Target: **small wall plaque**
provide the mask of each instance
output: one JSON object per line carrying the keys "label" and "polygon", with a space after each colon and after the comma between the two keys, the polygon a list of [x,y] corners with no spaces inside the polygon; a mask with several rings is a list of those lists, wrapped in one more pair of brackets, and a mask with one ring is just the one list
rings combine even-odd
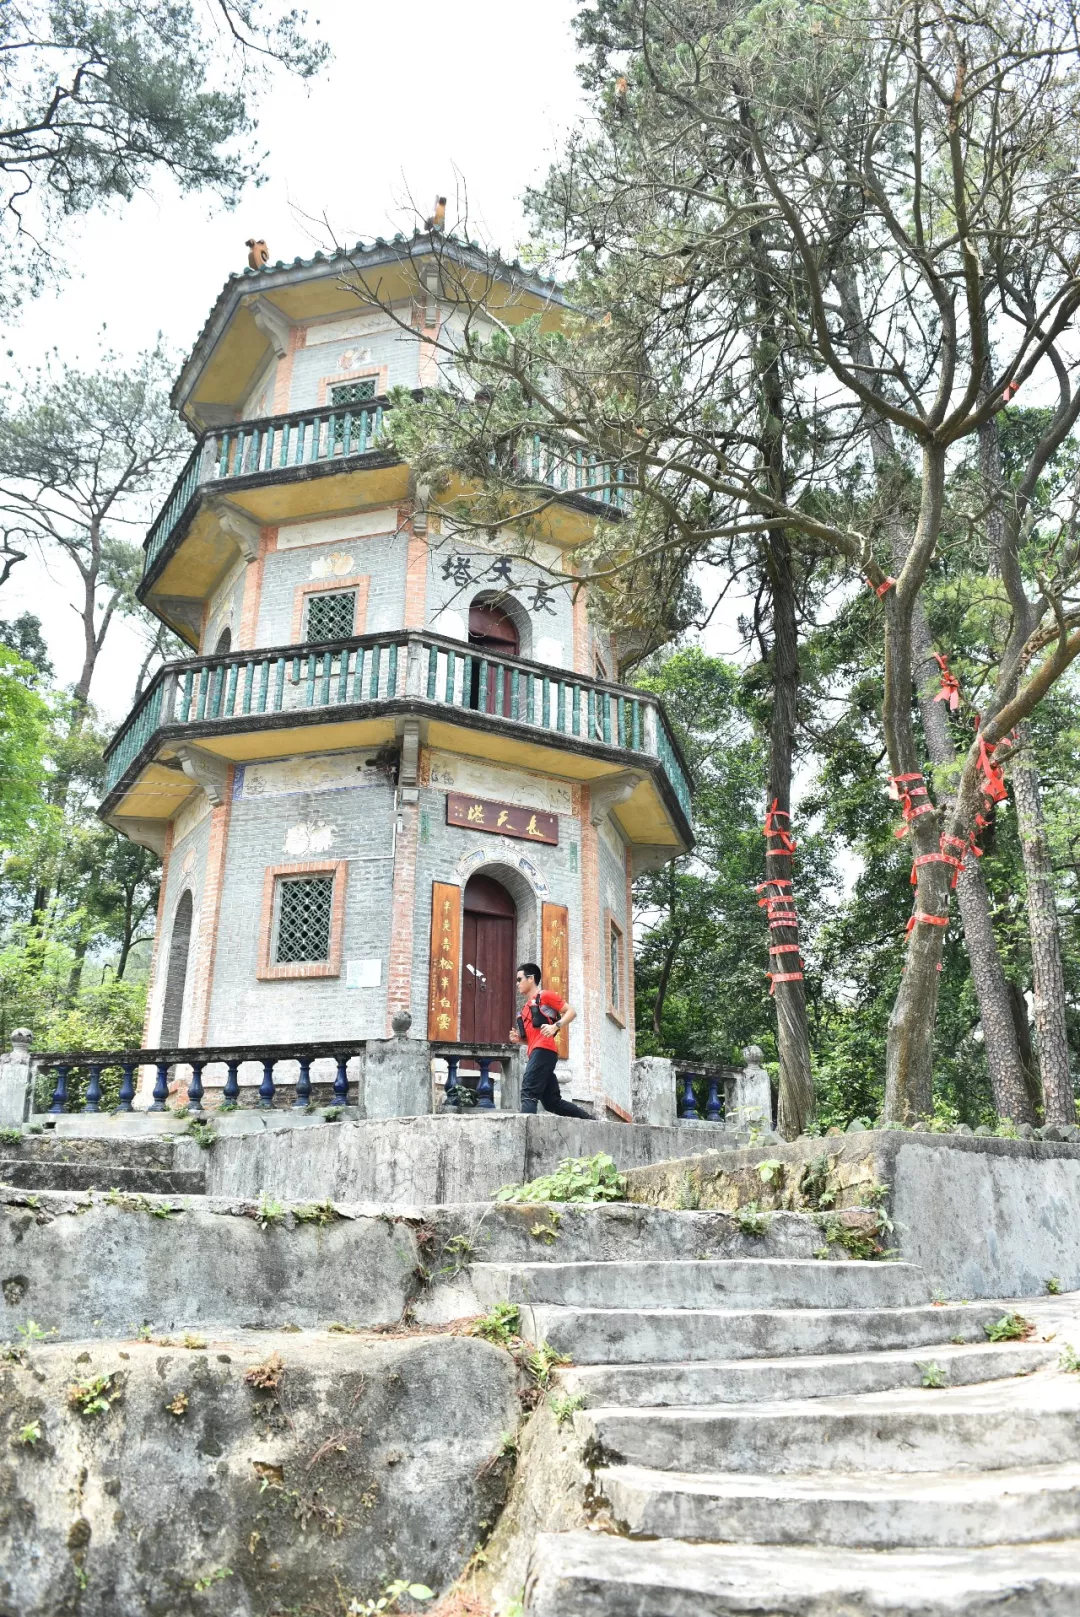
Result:
{"label": "small wall plaque", "polygon": [[447,796],[447,824],[550,845],[558,845],[558,815],[459,793],[449,792]]}

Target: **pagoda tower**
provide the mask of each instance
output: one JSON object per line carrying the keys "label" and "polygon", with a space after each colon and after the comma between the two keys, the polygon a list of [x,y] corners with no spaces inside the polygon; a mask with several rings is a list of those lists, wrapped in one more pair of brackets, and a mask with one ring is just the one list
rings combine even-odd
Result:
{"label": "pagoda tower", "polygon": [[[487,541],[451,531],[438,500],[421,501],[409,470],[384,444],[388,391],[436,383],[435,344],[456,316],[440,292],[440,269],[484,276],[505,320],[559,319],[564,305],[555,285],[443,236],[384,243],[230,276],[180,374],[172,400],[197,439],[191,456],[147,536],[140,599],[191,648],[158,673],[108,747],[104,820],[161,855],[164,865],[145,1036],[147,1050],[388,1037],[395,1012],[410,1011],[413,1037],[460,1044],[505,1042],[515,1010],[515,963],[538,959],[546,982],[578,1008],[559,1075],[566,1095],[628,1113],[633,1026],[631,879],[692,846],[689,787],[678,748],[657,699],[618,684],[612,643],[558,576],[573,577],[567,552],[600,523],[621,521],[620,492],[586,454],[547,470],[557,497],[525,561],[512,535]],[[348,283],[351,268],[378,282],[385,308],[363,307]]]}

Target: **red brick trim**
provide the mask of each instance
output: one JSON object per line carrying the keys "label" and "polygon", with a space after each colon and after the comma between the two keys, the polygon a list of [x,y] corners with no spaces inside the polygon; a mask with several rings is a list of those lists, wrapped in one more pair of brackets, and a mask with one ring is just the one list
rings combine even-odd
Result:
{"label": "red brick trim", "polygon": [[261,528],[258,558],[253,562],[248,564],[245,573],[240,618],[232,650],[246,650],[255,648],[265,560],[266,555],[276,549],[277,528],[272,526]]}
{"label": "red brick trim", "polygon": [[150,1048],[151,1017],[155,1012],[155,1001],[157,997],[157,973],[161,956],[168,876],[175,826],[170,820],[165,827],[165,846],[163,854],[155,928],[148,979],[151,986],[147,998],[143,1036],[143,1048]]}
{"label": "red brick trim", "polygon": [[632,1124],[634,1120],[633,1115],[605,1094],[601,1094],[600,1099],[604,1108],[615,1115],[621,1121]]}
{"label": "red brick trim", "polygon": [[[626,1027],[625,1003],[626,985],[626,936],[624,927],[619,923],[611,910],[604,908],[605,979],[607,1000],[606,1010],[608,1016],[620,1027]],[[612,945],[613,937],[617,938],[618,971],[617,982],[612,971]]]}
{"label": "red brick trim", "polygon": [[364,630],[370,581],[368,575],[354,575],[342,578],[333,577],[304,583],[295,587],[292,627],[292,645],[302,644],[304,610],[306,597],[311,594],[328,594],[356,590],[354,623],[352,633],[359,636]]}
{"label": "red brick trim", "polygon": [[636,1010],[635,987],[635,963],[633,941],[633,857],[631,849],[625,849],[626,872],[626,944],[624,952],[624,979],[626,991],[625,1007],[627,1028],[630,1035],[630,1060],[634,1059],[636,1052]]}
{"label": "red brick trim", "polygon": [[207,1045],[213,992],[213,977],[233,794],[234,766],[229,766],[225,781],[225,801],[210,811],[210,826],[199,915],[199,927],[195,958],[195,975],[193,984],[191,1025],[197,1044]]}
{"label": "red brick trim", "polygon": [[[296,979],[338,977],[340,973],[343,928],[348,860],[335,861],[311,861],[271,866],[265,868],[259,942],[259,960],[256,975],[259,980]],[[279,877],[309,875],[333,875],[334,883],[331,917],[329,959],[325,962],[276,964],[271,963],[271,954],[275,885]]]}
{"label": "red brick trim", "polygon": [[424,629],[426,625],[426,613],[428,562],[428,545],[426,537],[413,532],[411,508],[398,507],[398,531],[408,533],[406,564],[404,623],[406,629]]}

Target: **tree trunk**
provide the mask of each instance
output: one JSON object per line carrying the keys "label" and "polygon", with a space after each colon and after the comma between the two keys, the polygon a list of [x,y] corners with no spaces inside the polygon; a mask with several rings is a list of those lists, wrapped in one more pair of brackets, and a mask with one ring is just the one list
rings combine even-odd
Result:
{"label": "tree trunk", "polygon": [[[973,854],[958,881],[956,891],[979,1009],[996,1111],[1017,1121],[1028,1121],[1028,1091],[1010,1007],[1008,986],[993,930],[988,891]],[[911,652],[927,751],[931,764],[951,770],[957,759],[945,704],[935,701],[940,677],[929,627],[921,597],[915,598],[911,615]],[[910,549],[909,528],[904,519],[906,473],[896,457],[892,429],[882,419],[874,424],[870,436],[875,470],[884,493],[885,525],[892,566],[897,575],[901,573]],[[856,281],[848,275],[836,278],[852,356],[869,368],[872,362]],[[942,806],[948,805],[949,793],[941,792]]]}
{"label": "tree trunk", "polygon": [[[1030,1091],[1011,1007],[1009,987],[994,932],[988,890],[976,855],[969,853],[957,884],[956,892],[979,1009],[995,1111],[1017,1123],[1036,1121],[1030,1100]],[[913,612],[912,639],[917,672],[920,708],[929,757],[935,765],[950,767],[956,764],[956,749],[949,730],[945,704],[935,701],[940,675],[933,654],[930,633],[922,603],[917,601]],[[949,793],[942,793],[943,806],[949,802]]]}
{"label": "tree trunk", "polygon": [[64,997],[64,1003],[67,1008],[73,1005],[78,996],[84,964],[90,938],[83,936],[75,943],[74,958],[69,975]]}
{"label": "tree trunk", "polygon": [[[776,829],[791,834],[791,786],[799,675],[795,584],[790,543],[783,529],[770,532],[766,553],[773,608],[772,683],[773,701],[769,740],[768,803],[776,808]],[[804,981],[774,982],[780,1067],[778,1129],[789,1140],[804,1132],[812,1112],[814,1096]],[[769,927],[770,952],[770,969],[779,976],[802,971],[797,922]],[[766,877],[772,882],[792,882],[794,861],[782,837],[774,836],[766,840]],[[794,895],[793,886],[771,886],[766,890],[772,896]]]}
{"label": "tree trunk", "polygon": [[[1075,1108],[1065,1022],[1065,1000],[1059,925],[1055,901],[1052,865],[1037,771],[1027,763],[1018,762],[1011,770],[1011,781],[1017,813],[1027,888],[1027,909],[1031,946],[1034,1007],[1045,1122],[1061,1126],[1075,1122]],[[1028,742],[1028,725],[1020,726],[1020,741]]]}

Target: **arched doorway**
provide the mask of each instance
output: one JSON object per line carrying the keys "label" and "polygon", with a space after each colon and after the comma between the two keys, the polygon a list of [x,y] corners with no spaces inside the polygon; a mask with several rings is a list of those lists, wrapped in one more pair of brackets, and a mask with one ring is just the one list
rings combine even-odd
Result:
{"label": "arched doorway", "polygon": [[508,891],[494,878],[477,873],[466,883],[463,899],[463,925],[461,1039],[468,1043],[505,1043],[516,1013],[514,982],[517,921],[516,906]]}
{"label": "arched doorway", "polygon": [[215,648],[215,655],[225,654],[231,651],[231,628],[227,625],[221,632],[218,638]]}
{"label": "arched doorway", "polygon": [[159,1043],[162,1048],[177,1047],[180,1037],[193,914],[192,894],[189,888],[183,893],[175,912],[170,943],[162,1019]]}
{"label": "arched doorway", "polygon": [[471,680],[470,705],[485,712],[510,716],[510,700],[511,692],[509,671],[499,664],[488,667],[484,693],[481,699],[479,659],[487,655],[495,657],[516,657],[520,650],[520,636],[517,626],[507,612],[492,601],[479,599],[470,606],[468,639],[470,646],[475,648]]}

